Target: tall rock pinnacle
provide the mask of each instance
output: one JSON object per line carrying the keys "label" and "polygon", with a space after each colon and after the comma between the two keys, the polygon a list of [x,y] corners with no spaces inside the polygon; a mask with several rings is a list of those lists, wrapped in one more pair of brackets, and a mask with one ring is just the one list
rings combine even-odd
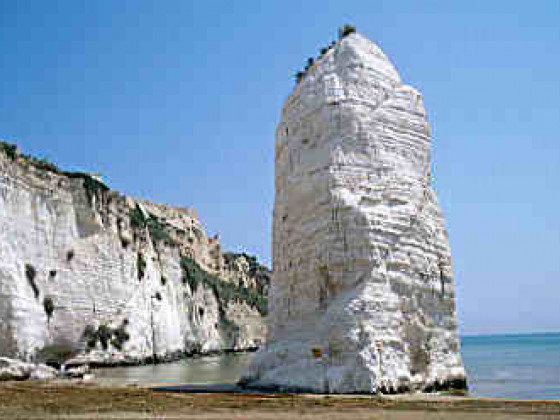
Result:
{"label": "tall rock pinnacle", "polygon": [[241,381],[249,386],[334,393],[369,393],[465,387],[466,383],[457,334],[454,283],[449,244],[443,218],[430,180],[430,158],[431,138],[421,95],[413,88],[402,83],[395,68],[376,44],[357,34],[350,34],[334,45],[308,68],[285,103],[276,133],[275,158],[275,202],[273,222],[273,278],[270,297],[269,334],[267,345],[255,357]]}

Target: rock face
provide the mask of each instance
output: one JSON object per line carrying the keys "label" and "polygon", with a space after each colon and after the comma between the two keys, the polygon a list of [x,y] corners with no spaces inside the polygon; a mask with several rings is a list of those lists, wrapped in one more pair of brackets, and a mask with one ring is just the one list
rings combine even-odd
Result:
{"label": "rock face", "polygon": [[38,364],[26,363],[19,360],[9,359],[10,358],[0,357],[0,381],[8,381],[33,379],[40,380],[46,380],[55,379],[58,373],[56,369],[42,364]]}
{"label": "rock face", "polygon": [[194,210],[185,208],[175,208],[134,199],[110,190],[97,178],[85,174],[62,172],[52,165],[21,154],[5,143],[0,143],[0,355],[28,360],[63,361],[76,356],[83,361],[99,363],[135,363],[155,356],[161,359],[185,353],[248,349],[256,347],[265,339],[264,316],[266,309],[267,271],[248,256],[222,253],[218,237],[208,238]]}
{"label": "rock face", "polygon": [[440,208],[430,182],[430,133],[421,95],[413,88],[402,83],[396,70],[377,45],[357,34],[351,34],[332,46],[309,68],[285,103],[276,135],[275,202],[273,222],[273,279],[270,292],[269,334],[266,347],[260,350],[240,382],[249,386],[336,393],[402,392],[466,386],[457,333],[453,273],[448,238]]}

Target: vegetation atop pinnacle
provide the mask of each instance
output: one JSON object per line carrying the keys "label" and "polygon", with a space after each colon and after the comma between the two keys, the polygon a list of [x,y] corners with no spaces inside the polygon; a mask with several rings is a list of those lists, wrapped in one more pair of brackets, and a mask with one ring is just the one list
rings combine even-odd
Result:
{"label": "vegetation atop pinnacle", "polygon": [[[331,43],[326,46],[321,48],[319,54],[317,58],[312,57],[308,58],[304,69],[299,71],[295,74],[296,84],[298,84],[303,80],[315,63],[317,61],[322,58],[325,54],[336,46],[337,42],[333,40]],[[356,26],[352,24],[345,24],[338,29],[338,35],[339,41],[351,34],[356,33]]]}

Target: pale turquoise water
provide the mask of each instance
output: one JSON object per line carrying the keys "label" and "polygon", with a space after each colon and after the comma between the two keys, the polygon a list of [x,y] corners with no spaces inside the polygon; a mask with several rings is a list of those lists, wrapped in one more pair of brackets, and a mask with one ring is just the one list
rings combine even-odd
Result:
{"label": "pale turquoise water", "polygon": [[[520,399],[560,399],[560,334],[533,334],[523,335],[466,336],[462,338],[462,352],[465,365],[468,373],[470,393],[475,396],[502,397]],[[97,377],[105,381],[116,383],[142,383],[165,382],[198,383],[235,383],[242,370],[250,361],[253,354],[235,354],[189,359],[166,364],[119,368],[100,369],[96,371]]]}
{"label": "pale turquoise water", "polygon": [[468,373],[470,392],[476,396],[484,396],[503,397],[519,399],[560,399],[560,334],[522,334],[512,335],[467,336],[462,338],[462,352],[465,366]]}
{"label": "pale turquoise water", "polygon": [[118,384],[127,383],[141,383],[141,384],[158,382],[201,383],[235,383],[241,375],[241,371],[250,361],[254,353],[233,353],[217,356],[212,356],[189,358],[174,362],[152,365],[96,369],[94,373],[96,378],[106,382]]}

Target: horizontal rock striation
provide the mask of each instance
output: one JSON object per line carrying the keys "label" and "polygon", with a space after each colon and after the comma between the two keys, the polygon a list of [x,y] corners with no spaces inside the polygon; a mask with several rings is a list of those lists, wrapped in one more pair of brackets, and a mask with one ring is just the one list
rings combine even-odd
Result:
{"label": "horizontal rock striation", "polygon": [[155,358],[164,359],[187,353],[204,353],[227,350],[245,350],[257,347],[264,340],[268,271],[249,256],[222,252],[218,236],[208,238],[193,209],[176,208],[134,199],[107,188],[98,177],[86,174],[62,172],[49,163],[23,155],[7,143],[0,143],[0,321],[0,355],[28,360],[62,361],[78,356],[78,360],[100,364],[135,363]]}
{"label": "horizontal rock striation", "polygon": [[275,162],[275,201],[273,221],[273,279],[270,292],[269,336],[267,344],[256,356],[240,382],[253,387],[333,393],[368,393],[439,389],[466,386],[457,333],[454,281],[447,231],[430,179],[430,132],[421,95],[413,88],[402,83],[396,70],[377,45],[357,34],[350,34],[326,50],[298,79],[298,84],[286,101],[276,133]]}

